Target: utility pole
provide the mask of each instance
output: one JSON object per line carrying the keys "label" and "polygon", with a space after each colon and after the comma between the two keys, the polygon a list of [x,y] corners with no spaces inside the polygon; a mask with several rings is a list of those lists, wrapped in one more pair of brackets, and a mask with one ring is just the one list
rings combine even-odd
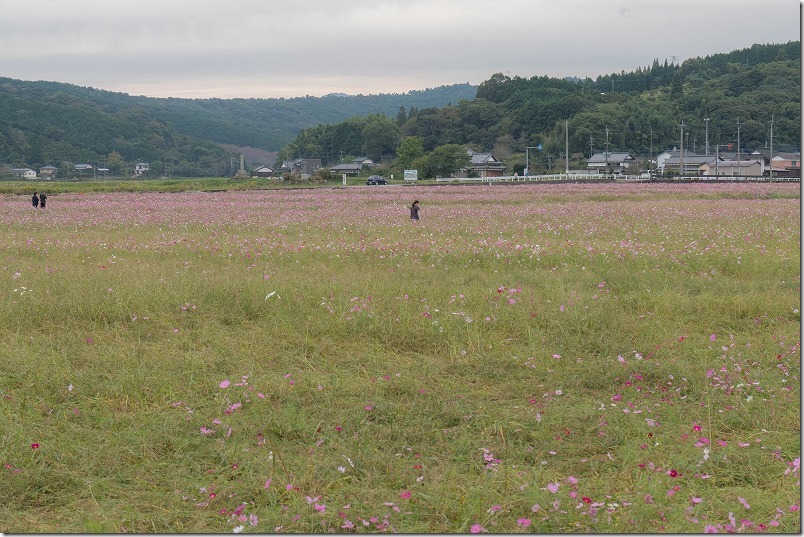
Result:
{"label": "utility pole", "polygon": [[681,131],[680,142],[680,156],[679,175],[683,175],[684,163],[684,127],[685,125],[682,119],[680,126]]}
{"label": "utility pole", "polygon": [[772,183],[773,177],[773,168],[772,164],[773,152],[773,125],[774,119],[773,115],[770,124],[770,145],[769,168],[770,166],[769,173],[769,179]]}
{"label": "utility pole", "polygon": [[741,175],[740,156],[740,130],[741,124],[738,117],[737,122],[737,136],[738,140],[737,155],[738,166],[737,175]]}
{"label": "utility pole", "polygon": [[710,118],[705,118],[704,121],[705,121],[706,129],[706,135],[705,150],[705,154],[708,155],[709,153],[708,131],[708,125]]}
{"label": "utility pole", "polygon": [[569,175],[568,174],[569,172],[568,161],[568,120],[565,120],[565,174]]}
{"label": "utility pole", "polygon": [[609,171],[609,164],[608,160],[609,152],[608,147],[609,149],[609,138],[608,140],[609,132],[607,125],[605,128],[606,133],[605,154],[605,164],[606,174],[608,177]]}
{"label": "utility pole", "polygon": [[593,156],[593,141],[594,141],[592,137],[591,136],[589,140],[590,144],[590,160]]}
{"label": "utility pole", "polygon": [[651,126],[650,137],[650,155],[649,166],[649,170],[651,170],[652,163],[653,157],[652,158],[653,152],[653,130]]}

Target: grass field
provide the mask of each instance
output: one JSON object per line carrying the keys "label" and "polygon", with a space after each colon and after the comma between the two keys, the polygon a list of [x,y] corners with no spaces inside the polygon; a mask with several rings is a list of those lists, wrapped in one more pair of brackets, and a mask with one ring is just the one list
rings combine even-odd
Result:
{"label": "grass field", "polygon": [[[0,532],[236,532],[573,533],[800,532],[800,185],[610,185],[426,186],[229,192],[50,194],[46,211],[34,211],[27,195],[0,196],[0,424]],[[422,221],[410,222],[407,206],[420,199]]]}

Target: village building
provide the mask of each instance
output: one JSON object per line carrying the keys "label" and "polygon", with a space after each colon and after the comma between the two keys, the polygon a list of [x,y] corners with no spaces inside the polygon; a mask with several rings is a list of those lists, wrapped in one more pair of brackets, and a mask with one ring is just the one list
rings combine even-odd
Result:
{"label": "village building", "polygon": [[625,174],[634,173],[636,170],[637,162],[634,156],[628,152],[596,152],[587,162],[587,169],[593,173],[602,173]]}
{"label": "village building", "polygon": [[505,170],[505,165],[496,158],[489,152],[476,152],[471,149],[467,148],[466,152],[470,156],[471,160],[470,165],[460,170],[455,176],[459,178],[474,177],[484,178],[499,177],[503,177]]}

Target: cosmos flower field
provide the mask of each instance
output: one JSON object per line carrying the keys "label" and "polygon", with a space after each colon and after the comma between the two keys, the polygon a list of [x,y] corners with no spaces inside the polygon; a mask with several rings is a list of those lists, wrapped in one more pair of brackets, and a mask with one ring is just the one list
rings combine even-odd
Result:
{"label": "cosmos flower field", "polygon": [[[333,533],[800,533],[800,510],[800,188],[799,184],[404,186],[226,192],[49,194],[46,211],[35,211],[25,196],[0,196],[0,532]],[[421,222],[410,221],[408,207],[415,198],[421,201]]]}

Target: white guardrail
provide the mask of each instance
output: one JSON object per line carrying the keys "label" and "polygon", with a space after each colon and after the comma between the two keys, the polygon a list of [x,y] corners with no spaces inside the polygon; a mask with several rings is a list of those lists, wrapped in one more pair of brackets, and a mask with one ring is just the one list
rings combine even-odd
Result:
{"label": "white guardrail", "polygon": [[[664,177],[651,178],[643,175],[608,176],[601,174],[547,174],[543,175],[515,176],[456,178],[436,178],[436,182],[472,182],[476,183],[521,182],[581,181],[610,181],[626,183],[651,182],[692,182],[770,182],[769,177],[747,176],[702,176]],[[800,182],[800,177],[774,177],[772,182]]]}

